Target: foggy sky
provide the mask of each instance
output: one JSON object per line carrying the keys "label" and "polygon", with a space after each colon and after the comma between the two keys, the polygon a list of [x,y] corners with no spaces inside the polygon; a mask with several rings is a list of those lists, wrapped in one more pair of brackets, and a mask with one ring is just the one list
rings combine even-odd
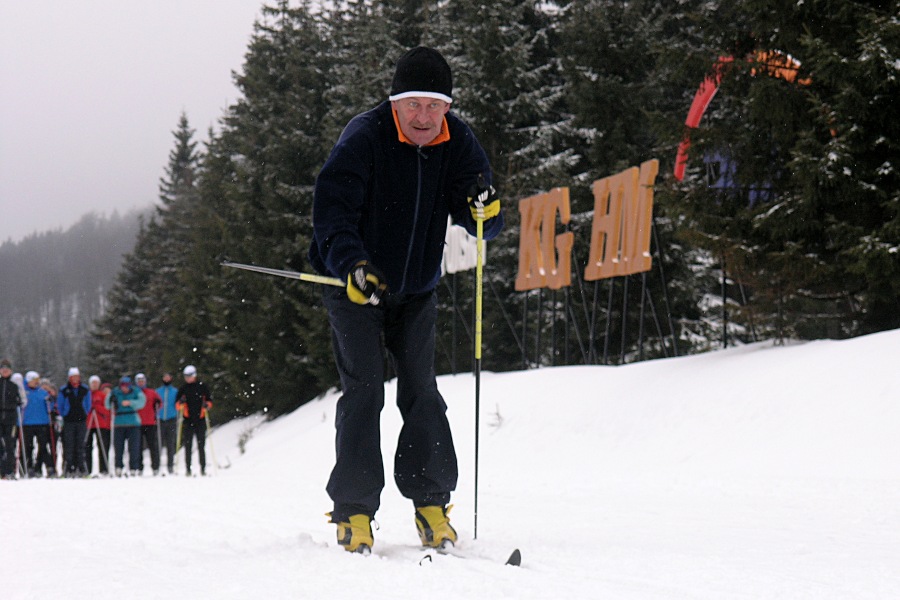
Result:
{"label": "foggy sky", "polygon": [[0,0],[0,237],[0,243],[36,232],[68,227],[89,211],[106,215],[156,203],[159,181],[174,143],[173,133],[182,110],[187,114],[197,141],[207,140],[207,132],[238,97],[231,71],[240,71],[255,22],[264,0]]}

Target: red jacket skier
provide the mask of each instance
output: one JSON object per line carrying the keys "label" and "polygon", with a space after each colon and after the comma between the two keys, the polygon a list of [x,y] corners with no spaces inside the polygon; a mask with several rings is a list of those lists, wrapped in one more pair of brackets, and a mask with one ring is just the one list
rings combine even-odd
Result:
{"label": "red jacket skier", "polygon": [[154,475],[158,475],[160,466],[159,431],[157,427],[157,410],[162,406],[162,400],[155,390],[147,386],[147,377],[142,373],[138,373],[135,377],[135,382],[144,394],[146,398],[146,403],[138,412],[141,422],[141,436],[144,441],[145,446],[149,449],[151,457],[151,467]]}
{"label": "red jacket skier", "polygon": [[108,475],[108,454],[111,442],[110,425],[110,412],[105,405],[105,401],[110,392],[111,384],[101,384],[100,376],[92,375],[89,379],[89,385],[91,397],[91,409],[87,419],[88,434],[85,447],[85,453],[88,473],[93,473],[93,452],[94,442],[96,438],[98,450],[98,468],[101,475]]}

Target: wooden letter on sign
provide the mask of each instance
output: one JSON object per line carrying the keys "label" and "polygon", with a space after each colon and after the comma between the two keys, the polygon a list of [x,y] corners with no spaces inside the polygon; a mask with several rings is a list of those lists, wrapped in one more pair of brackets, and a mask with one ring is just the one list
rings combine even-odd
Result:
{"label": "wooden letter on sign", "polygon": [[589,259],[584,272],[584,279],[589,281],[632,274],[650,270],[652,263],[650,252],[653,200],[653,187],[659,166],[658,160],[654,159],[611,176],[594,182],[593,191],[595,201]]}
{"label": "wooden letter on sign", "polygon": [[550,192],[519,200],[519,210],[521,219],[518,275],[515,284],[516,291],[523,291],[547,287],[551,289],[558,289],[571,285],[571,252],[574,236],[570,231],[556,236],[556,216],[558,212],[561,224],[568,224],[570,217],[569,188],[556,188]]}

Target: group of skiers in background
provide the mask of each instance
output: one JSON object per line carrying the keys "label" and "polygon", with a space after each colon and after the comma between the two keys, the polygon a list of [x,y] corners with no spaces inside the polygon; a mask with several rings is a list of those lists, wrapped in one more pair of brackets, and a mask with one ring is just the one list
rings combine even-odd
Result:
{"label": "group of skiers in background", "polygon": [[[144,373],[121,377],[115,384],[102,382],[99,376],[91,375],[86,386],[77,367],[68,369],[67,383],[58,389],[36,371],[13,373],[11,362],[3,358],[0,362],[0,475],[5,479],[40,477],[82,477],[111,475],[108,453],[114,450],[114,475],[139,476],[144,472],[144,448],[149,450],[152,474],[160,474],[162,449],[166,450],[166,473],[175,475],[175,458],[181,446],[185,448],[185,473],[191,476],[193,440],[197,440],[201,476],[206,474],[205,444],[212,398],[207,385],[198,381],[196,368],[190,364],[183,371],[184,383],[177,388],[170,373],[164,373],[160,387],[151,388]],[[97,452],[96,470],[94,462],[95,445]],[[126,466],[125,446],[128,450]]]}

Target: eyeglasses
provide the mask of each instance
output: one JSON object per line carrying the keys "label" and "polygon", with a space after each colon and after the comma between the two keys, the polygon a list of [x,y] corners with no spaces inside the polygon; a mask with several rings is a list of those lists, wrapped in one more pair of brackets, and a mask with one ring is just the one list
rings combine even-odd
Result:
{"label": "eyeglasses", "polygon": [[428,113],[436,114],[441,113],[445,110],[447,103],[443,101],[435,99],[434,100],[430,100],[426,103],[419,102],[418,100],[408,99],[399,101],[400,106],[407,110],[413,111],[417,111],[423,106]]}

